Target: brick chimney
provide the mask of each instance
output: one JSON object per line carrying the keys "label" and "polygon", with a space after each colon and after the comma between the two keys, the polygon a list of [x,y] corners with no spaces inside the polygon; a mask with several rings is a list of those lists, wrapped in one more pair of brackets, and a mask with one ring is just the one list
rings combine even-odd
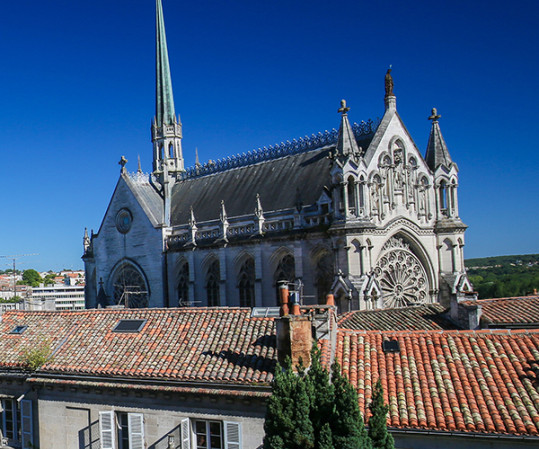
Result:
{"label": "brick chimney", "polygon": [[[290,357],[294,371],[301,360],[304,367],[309,367],[311,362],[310,353],[313,342],[311,317],[306,315],[302,315],[299,304],[299,298],[295,295],[289,295],[288,286],[283,283],[280,286],[281,301],[280,316],[276,321],[277,341],[277,350],[279,363],[283,365],[287,356]],[[289,298],[292,302],[289,308]]]}

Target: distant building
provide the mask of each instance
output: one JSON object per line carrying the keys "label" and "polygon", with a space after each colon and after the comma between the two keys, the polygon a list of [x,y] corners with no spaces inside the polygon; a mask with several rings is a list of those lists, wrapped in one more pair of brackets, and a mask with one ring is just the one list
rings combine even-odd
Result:
{"label": "distant building", "polygon": [[[84,285],[70,285],[62,284],[46,285],[41,284],[40,286],[31,289],[31,293],[26,300],[28,307],[24,308],[28,310],[51,310],[50,301],[54,301],[54,310],[62,311],[69,310],[81,310],[85,308],[85,297],[84,295],[85,289]],[[39,302],[49,301],[49,305],[44,305]]]}

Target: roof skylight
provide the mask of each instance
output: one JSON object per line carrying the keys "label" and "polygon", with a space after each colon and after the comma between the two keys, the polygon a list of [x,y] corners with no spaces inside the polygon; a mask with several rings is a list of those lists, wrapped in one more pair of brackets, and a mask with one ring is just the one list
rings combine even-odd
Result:
{"label": "roof skylight", "polygon": [[145,324],[146,324],[147,320],[143,319],[124,319],[119,321],[115,327],[114,326],[113,332],[128,333],[137,333],[141,331]]}

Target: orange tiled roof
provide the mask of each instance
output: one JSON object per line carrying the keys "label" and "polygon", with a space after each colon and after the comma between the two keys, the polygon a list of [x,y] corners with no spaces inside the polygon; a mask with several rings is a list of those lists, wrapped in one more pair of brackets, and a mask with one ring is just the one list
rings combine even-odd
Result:
{"label": "orange tiled roof", "polygon": [[[343,371],[357,389],[361,411],[368,420],[368,409],[374,384],[380,377],[384,390],[385,400],[389,405],[388,425],[397,428],[405,428],[502,434],[520,434],[537,436],[539,432],[539,395],[537,388],[539,377],[539,331],[457,331],[369,332],[339,330],[336,359],[342,366]],[[400,345],[400,353],[385,353],[382,349],[383,339],[397,339]]]}
{"label": "orange tiled roof", "polygon": [[[35,347],[48,338],[55,351],[53,359],[41,368],[40,372],[109,376],[122,376],[138,378],[209,382],[268,384],[273,378],[273,370],[276,360],[274,320],[269,318],[250,318],[251,309],[229,308],[89,310],[77,312],[34,312],[14,311],[5,313],[0,324],[0,369],[23,367],[21,356],[25,349]],[[112,331],[119,319],[144,319],[148,321],[139,333],[117,333]],[[29,326],[22,335],[10,335],[10,331],[17,325]]]}
{"label": "orange tiled roof", "polygon": [[515,297],[477,300],[477,304],[482,306],[482,316],[481,320],[488,326],[517,324],[530,325],[539,323],[539,296],[528,296],[524,297]]}
{"label": "orange tiled roof", "polygon": [[397,330],[431,330],[456,329],[456,326],[443,316],[447,309],[439,303],[400,308],[380,309],[372,310],[354,311],[346,313],[340,316],[338,320],[339,327],[348,329],[365,330],[382,330],[386,331]]}

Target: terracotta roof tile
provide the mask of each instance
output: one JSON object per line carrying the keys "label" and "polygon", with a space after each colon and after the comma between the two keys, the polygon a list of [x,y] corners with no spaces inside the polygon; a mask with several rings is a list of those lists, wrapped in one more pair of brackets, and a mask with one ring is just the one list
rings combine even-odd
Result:
{"label": "terracotta roof tile", "polygon": [[[477,304],[482,306],[482,314],[481,321],[487,326],[499,326],[516,324],[529,325],[539,325],[539,296],[528,296],[526,297],[501,298],[477,300]],[[467,304],[472,302],[466,301]]]}
{"label": "terracotta roof tile", "polygon": [[456,326],[444,317],[446,308],[439,303],[399,308],[356,311],[349,312],[340,316],[338,321],[339,327],[348,329],[367,330],[381,330],[385,331],[400,330],[431,330],[456,329]]}
{"label": "terracotta roof tile", "polygon": [[[180,381],[224,382],[237,383],[255,382],[265,384],[271,382],[276,358],[274,321],[270,318],[250,318],[251,310],[238,308],[185,308],[179,309],[95,310],[75,312],[29,312],[15,311],[5,313],[0,324],[0,368],[23,367],[21,356],[25,349],[34,347],[47,338],[55,351],[54,357],[40,369],[44,372],[149,378],[167,378]],[[120,319],[144,319],[148,321],[139,333],[117,333],[112,330]],[[21,336],[8,334],[17,325],[29,326]]]}
{"label": "terracotta roof tile", "polygon": [[[385,400],[389,405],[388,425],[399,428],[416,428],[467,432],[539,435],[539,394],[537,390],[539,367],[539,331],[448,331],[368,332],[343,329],[339,331],[336,358],[358,393],[360,408],[367,420],[369,416],[368,406],[372,396],[372,387],[379,377],[384,388]],[[382,340],[393,339],[399,341],[400,353],[387,353],[382,350]]]}

